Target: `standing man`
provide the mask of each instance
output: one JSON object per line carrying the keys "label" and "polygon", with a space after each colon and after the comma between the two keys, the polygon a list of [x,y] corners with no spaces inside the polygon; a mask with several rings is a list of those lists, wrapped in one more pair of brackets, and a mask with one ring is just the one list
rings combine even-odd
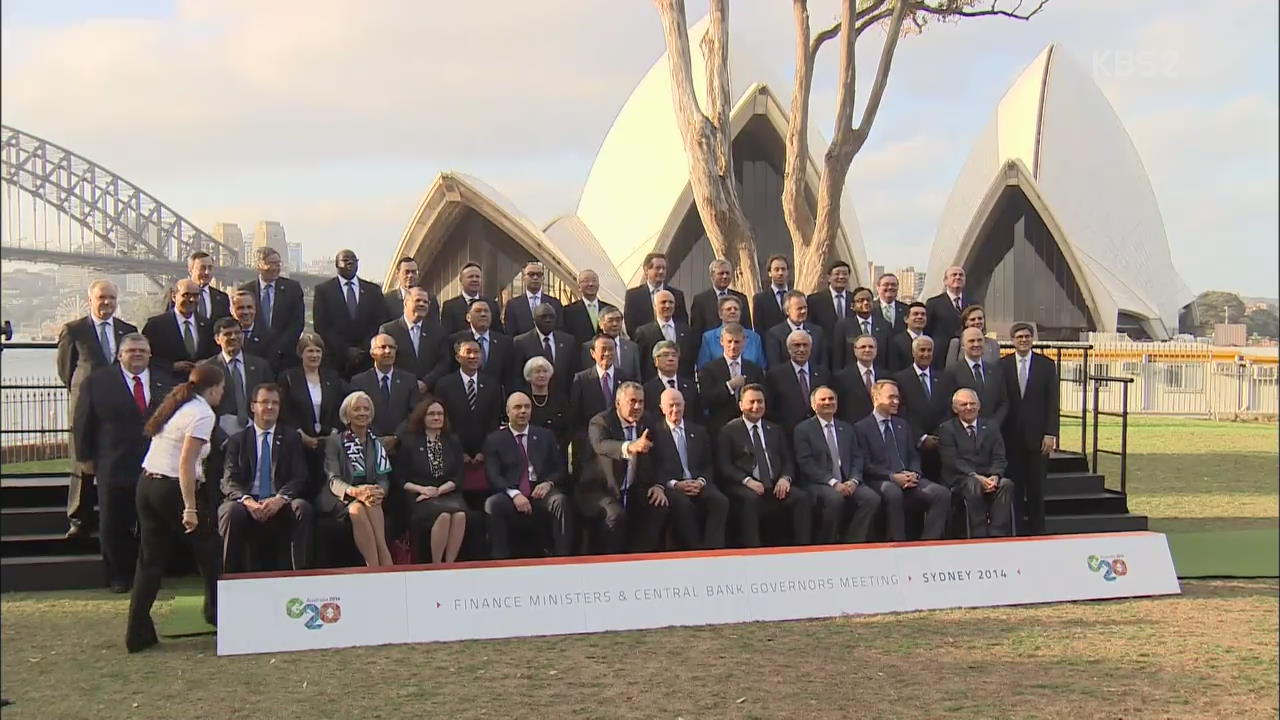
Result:
{"label": "standing man", "polygon": [[762,368],[768,367],[762,338],[754,331],[746,328],[746,324],[741,321],[743,304],[739,297],[728,295],[719,300],[719,325],[702,333],[696,366],[700,369],[713,360],[721,356],[722,352],[720,337],[722,328],[729,323],[743,324],[746,343],[744,353],[747,358]]}
{"label": "standing man", "polygon": [[297,281],[281,276],[282,261],[279,252],[270,246],[255,248],[255,259],[258,272],[257,279],[240,287],[251,292],[257,297],[257,321],[272,331],[279,354],[281,369],[297,366],[300,362],[296,350],[296,345],[305,325],[305,307],[302,287]]}
{"label": "standing man", "polygon": [[722,356],[703,367],[699,374],[699,386],[704,408],[707,413],[707,427],[715,433],[733,419],[740,416],[739,393],[744,386],[751,384],[763,385],[765,377],[762,368],[744,357],[745,329],[738,323],[728,323],[721,330]]}
{"label": "standing man", "polygon": [[1009,537],[1012,533],[1012,510],[1013,482],[1004,476],[1007,463],[999,427],[979,417],[980,402],[976,392],[962,387],[952,397],[953,417],[942,424],[938,430],[942,472],[941,480],[953,492],[963,496],[968,517],[969,537]]}
{"label": "standing man", "polygon": [[695,337],[701,338],[705,332],[720,325],[720,302],[727,297],[734,297],[738,299],[741,316],[739,320],[745,327],[751,327],[751,315],[747,303],[747,297],[742,293],[729,287],[733,276],[733,266],[729,261],[717,257],[709,264],[709,271],[712,287],[695,295],[690,312],[690,325]]}
{"label": "standing man", "polygon": [[548,303],[543,303],[534,310],[533,317],[534,328],[514,338],[515,373],[522,378],[525,365],[530,358],[537,356],[544,357],[553,367],[551,388],[565,397],[569,395],[573,375],[577,368],[578,354],[573,337],[564,331],[556,329],[558,317],[554,307]]}
{"label": "standing man", "polygon": [[203,500],[200,504],[202,522],[208,522],[211,529],[219,519],[214,512],[221,502],[221,479],[224,473],[225,451],[229,438],[242,431],[251,424],[253,391],[259,384],[272,381],[273,375],[265,359],[245,355],[243,351],[243,333],[238,322],[234,318],[226,317],[214,322],[215,342],[221,351],[200,363],[217,366],[222,372],[225,379],[224,391],[217,407],[213,408],[217,418],[209,443],[210,450],[204,463],[204,484],[198,488]]}
{"label": "standing man", "polygon": [[832,338],[836,325],[839,320],[852,316],[851,298],[848,289],[851,272],[849,263],[838,259],[829,265],[827,275],[827,287],[810,294],[808,298],[809,315],[812,322],[822,328],[828,338]]}
{"label": "standing man", "polygon": [[826,386],[816,386],[811,395],[811,404],[814,415],[795,426],[794,437],[796,465],[800,481],[812,496],[820,519],[815,541],[820,544],[832,544],[840,541],[839,529],[846,516],[853,515],[843,538],[843,542],[860,543],[868,540],[881,501],[879,495],[863,483],[863,462],[858,450],[854,427],[835,417],[839,400],[834,390]]}
{"label": "standing man", "polygon": [[873,311],[882,316],[889,330],[889,335],[906,330],[907,305],[897,300],[899,288],[899,281],[896,275],[889,272],[878,277],[876,288],[878,297]]}
{"label": "standing man", "polygon": [[669,389],[677,390],[682,396],[681,415],[697,421],[702,419],[702,410],[696,380],[690,375],[684,375],[679,372],[680,362],[680,347],[671,341],[662,340],[653,347],[653,359],[656,375],[644,384],[646,403],[646,410],[654,419],[663,416],[660,404],[662,394]]}
{"label": "standing man", "polygon": [[839,411],[841,419],[852,425],[871,414],[874,405],[872,392],[875,385],[885,373],[875,362],[877,355],[877,341],[872,335],[864,335],[856,338],[853,342],[854,363],[834,375],[834,386],[841,400]]}
{"label": "standing man", "polygon": [[500,306],[496,299],[484,297],[482,290],[483,271],[479,263],[468,262],[463,265],[459,273],[460,294],[445,301],[441,307],[441,323],[447,336],[451,337],[467,327],[467,316],[471,303],[478,299],[488,299],[493,316],[492,321],[495,330],[501,331],[502,327],[496,311]]}
{"label": "standing man", "polygon": [[430,317],[430,298],[426,291],[419,287],[410,287],[404,291],[399,317],[382,325],[378,332],[391,336],[397,345],[396,366],[414,375],[417,379],[419,392],[428,392],[434,385],[437,379],[451,369],[451,356],[447,339],[440,325]]}
{"label": "standing man", "polygon": [[885,368],[891,330],[890,326],[883,316],[873,309],[874,303],[871,290],[859,286],[850,293],[853,309],[852,316],[838,321],[831,347],[830,361],[832,369],[837,370],[842,369],[850,363],[850,348],[854,339],[862,335],[870,335],[876,339],[877,347],[876,364]]}
{"label": "standing man", "polygon": [[974,301],[965,295],[966,275],[964,268],[957,266],[951,266],[944,272],[944,291],[928,299],[926,303],[928,322],[925,333],[933,338],[935,348],[934,367],[940,370],[945,368],[945,355],[951,339],[958,336],[962,328],[961,311]]}
{"label": "standing man", "polygon": [[788,285],[789,279],[789,262],[785,255],[776,254],[769,257],[766,263],[765,270],[770,280],[770,284],[755,295],[752,305],[754,321],[753,325],[755,332],[763,337],[771,328],[786,320],[785,299],[790,289]]}
{"label": "standing man", "polygon": [[634,335],[638,329],[654,320],[654,308],[657,292],[664,290],[671,292],[676,304],[674,316],[687,324],[688,318],[683,291],[666,284],[667,268],[667,259],[663,253],[650,253],[645,256],[643,266],[645,283],[641,285],[627,290],[624,301],[624,316],[627,332]]}
{"label": "standing man", "polygon": [[618,387],[629,379],[614,367],[615,344],[612,338],[602,333],[594,338],[591,344],[591,362],[589,366],[576,374],[571,382],[567,421],[573,437],[574,478],[581,478],[585,464],[589,462],[591,452],[586,428],[594,416],[613,407]]}
{"label": "standing man", "polygon": [[463,336],[453,344],[458,369],[443,376],[437,381],[434,391],[444,405],[452,429],[462,447],[465,477],[462,487],[465,494],[472,497],[480,493],[486,498],[489,494],[487,482],[482,488],[479,483],[469,486],[466,476],[478,475],[483,478],[484,461],[483,444],[488,434],[498,429],[503,409],[501,385],[480,373],[481,355],[479,346],[474,338]]}
{"label": "standing man", "polygon": [[374,413],[372,431],[384,444],[389,453],[394,454],[402,426],[418,403],[420,396],[417,377],[412,373],[397,366],[398,347],[395,339],[389,334],[379,333],[371,340],[369,353],[373,360],[373,367],[353,377],[350,384],[351,390],[362,390],[373,399]]}
{"label": "standing man", "polygon": [[530,331],[534,329],[533,314],[538,307],[544,304],[550,305],[554,312],[554,328],[559,328],[563,323],[563,308],[559,299],[545,293],[543,286],[546,270],[542,263],[530,260],[525,266],[522,273],[524,292],[512,298],[507,302],[504,313],[503,325],[508,335],[514,337]]}
{"label": "standing man", "polygon": [[346,379],[370,367],[370,359],[366,349],[382,324],[392,318],[386,314],[385,301],[379,288],[374,284],[358,277],[359,260],[353,250],[343,249],[336,254],[334,264],[338,275],[317,285],[314,292],[313,309],[313,322],[315,330],[325,342],[327,358],[333,368]]}
{"label": "standing man", "polygon": [[231,297],[231,315],[240,325],[243,336],[243,350],[246,354],[263,358],[271,369],[273,378],[279,373],[281,362],[280,353],[275,342],[275,337],[270,328],[257,321],[257,297],[249,290],[236,290]]}
{"label": "standing man", "polygon": [[[69,389],[68,416],[75,419],[82,384],[92,372],[115,363],[122,337],[138,331],[135,326],[115,317],[118,304],[118,287],[108,280],[96,280],[88,288],[89,315],[65,323],[60,330],[57,346],[56,364],[60,380]],[[94,473],[79,455],[79,448],[83,445],[77,438],[77,428],[73,425],[70,446],[72,460],[66,510],[69,524],[66,537],[70,539],[88,535],[92,526]],[[150,352],[148,347],[147,357],[149,362]]]}
{"label": "standing man", "polygon": [[642,364],[641,376],[646,381],[653,377],[654,369],[651,361],[653,348],[658,342],[665,340],[676,343],[680,347],[681,369],[682,374],[691,375],[694,370],[694,360],[698,351],[697,340],[687,322],[676,316],[677,305],[675,295],[669,290],[664,289],[654,293],[654,320],[638,329],[634,334],[642,358],[651,360]]}
{"label": "standing man", "polygon": [[[143,431],[144,424],[169,391],[171,383],[159,373],[150,370],[150,346],[145,336],[132,331],[117,340],[119,365],[105,365],[92,372],[81,386],[73,417],[76,456],[91,473],[96,474],[97,497],[100,519],[100,543],[109,586],[114,593],[125,593],[131,588],[138,554],[136,498],[136,486],[150,441]],[[82,501],[92,507],[92,495]]]}
{"label": "standing man", "polygon": [[950,412],[949,398],[945,395],[941,373],[932,367],[934,348],[932,339],[926,335],[921,335],[912,342],[913,360],[912,365],[889,376],[899,384],[900,398],[899,415],[907,420],[912,430],[912,438],[921,456],[922,470],[926,477],[941,477],[937,429]]}
{"label": "standing man", "polygon": [[482,297],[472,302],[466,316],[466,326],[449,337],[449,342],[455,345],[460,339],[470,339],[476,341],[481,353],[481,372],[496,382],[500,389],[513,388],[520,383],[515,368],[514,348],[510,337],[493,328],[496,305]]}
{"label": "standing man", "polygon": [[713,453],[708,434],[702,426],[687,420],[685,414],[685,397],[680,391],[668,388],[660,394],[661,422],[656,422],[653,451],[655,471],[664,487],[669,504],[674,538],[679,550],[724,548],[726,522],[729,505],[728,500],[710,480],[714,477]]}
{"label": "standing man", "polygon": [[826,341],[832,336],[809,318],[809,301],[803,293],[797,290],[791,290],[786,296],[786,318],[783,322],[772,327],[764,339],[767,362],[769,366],[784,364],[787,359],[786,339],[796,330],[803,330],[809,333],[812,339],[812,355],[826,365],[828,348]]}
{"label": "standing man", "polygon": [[199,284],[189,279],[182,279],[176,283],[171,293],[174,309],[149,318],[144,325],[142,332],[151,344],[153,364],[168,375],[172,376],[175,382],[185,382],[190,371],[198,361],[212,356],[216,353],[211,323],[196,316],[195,310],[200,294]]}
{"label": "standing man", "polygon": [[896,372],[907,368],[912,364],[914,357],[912,346],[914,340],[921,336],[927,336],[924,329],[927,325],[927,310],[925,304],[920,302],[914,302],[907,306],[905,329],[891,336],[889,340],[886,367],[890,372]]}
{"label": "standing man", "polygon": [[770,368],[766,376],[768,418],[786,430],[791,430],[814,414],[810,400],[813,389],[831,383],[831,378],[827,369],[811,361],[812,342],[808,333],[800,329],[791,333],[787,341],[789,356],[788,362]]}
{"label": "standing man", "polygon": [[[419,271],[417,263],[413,258],[408,256],[398,259],[396,266],[396,277],[397,287],[385,293],[384,298],[386,309],[386,316],[390,318],[396,318],[402,311],[406,297],[411,289],[419,288]],[[428,306],[426,317],[430,318],[439,324],[440,320],[440,307],[437,298],[433,297],[428,292]]]}
{"label": "standing man", "polygon": [[579,271],[577,279],[580,298],[564,308],[564,329],[574,337],[576,345],[580,347],[589,342],[601,329],[600,319],[605,308],[615,307],[598,298],[599,286],[598,272],[589,269]]}
{"label": "standing man", "polygon": [[1005,382],[1009,411],[1003,427],[1011,474],[1018,486],[1018,496],[1027,515],[1029,534],[1043,534],[1045,519],[1043,486],[1048,460],[1056,445],[1059,432],[1059,382],[1056,364],[1042,354],[1032,352],[1035,336],[1034,326],[1025,322],[1016,322],[1010,328],[1016,353],[1002,358],[999,363]]}
{"label": "standing man", "polygon": [[[641,360],[639,347],[634,341],[623,336],[623,312],[613,306],[606,305],[600,316],[600,333],[613,339],[615,344],[614,364],[622,379],[639,381],[641,377]],[[580,368],[591,366],[594,336],[581,346]]]}
{"label": "standing man", "polygon": [[964,357],[961,362],[951,364],[942,375],[945,397],[951,397],[958,388],[968,388],[974,390],[979,396],[982,417],[991,419],[995,427],[1002,427],[1008,414],[1008,399],[1006,386],[1000,366],[984,360],[985,339],[981,329],[970,327],[961,332],[961,344]]}
{"label": "standing man", "polygon": [[669,504],[665,489],[656,479],[652,464],[653,431],[645,419],[643,390],[637,382],[625,381],[617,388],[614,406],[594,416],[589,423],[588,435],[594,456],[586,463],[575,493],[578,509],[593,531],[592,547],[595,552],[617,553],[621,550],[625,537],[631,551],[652,551],[656,547],[666,520]]}
{"label": "standing man", "polygon": [[[228,294],[217,288],[211,286],[214,263],[212,256],[205,251],[195,251],[188,258],[189,278],[201,287],[201,296],[197,302],[196,309],[196,316],[212,323],[223,317],[227,317],[231,315],[230,300]],[[172,310],[174,302],[170,299],[166,309]]]}

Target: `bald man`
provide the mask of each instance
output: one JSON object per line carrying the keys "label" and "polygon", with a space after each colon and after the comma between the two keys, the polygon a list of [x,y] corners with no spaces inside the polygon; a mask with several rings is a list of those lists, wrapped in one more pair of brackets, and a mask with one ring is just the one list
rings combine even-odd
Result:
{"label": "bald man", "polygon": [[952,363],[942,375],[943,397],[951,397],[958,388],[968,388],[977,392],[981,405],[981,416],[992,420],[998,427],[1003,425],[1008,411],[1007,390],[999,364],[984,360],[985,338],[980,329],[971,327],[964,330],[960,336],[963,357],[961,361]]}
{"label": "bald man", "polygon": [[185,382],[191,370],[198,361],[211,357],[218,352],[213,339],[212,324],[208,320],[199,318],[196,312],[198,302],[202,294],[200,285],[191,279],[183,279],[176,282],[171,291],[173,309],[149,318],[141,331],[149,340],[152,351],[152,366],[171,376],[175,382]]}
{"label": "bald man", "polygon": [[[679,374],[688,377],[694,374],[695,364],[700,338],[696,337],[687,322],[676,316],[677,302],[675,295],[669,290],[658,290],[653,297],[653,321],[640,327],[633,335],[643,359],[653,358],[652,352],[655,345],[662,340],[672,341],[678,345],[680,352]],[[656,376],[656,371],[651,362],[642,362],[642,379],[646,382]]]}
{"label": "bald man", "polygon": [[727,498],[714,484],[714,457],[710,436],[703,426],[688,420],[685,415],[687,404],[682,391],[670,388],[661,392],[659,403],[662,420],[656,423],[653,438],[653,467],[663,488],[670,507],[671,526],[677,547],[682,550],[723,548],[725,541],[725,530],[729,503]]}
{"label": "bald man", "polygon": [[512,558],[516,539],[520,541],[517,554],[524,558],[551,554],[562,556],[569,554],[573,536],[571,528],[572,514],[566,493],[567,475],[554,434],[550,430],[529,424],[533,402],[527,394],[518,391],[507,398],[506,409],[509,426],[488,434],[483,445],[484,466],[493,493],[485,502],[492,559]]}

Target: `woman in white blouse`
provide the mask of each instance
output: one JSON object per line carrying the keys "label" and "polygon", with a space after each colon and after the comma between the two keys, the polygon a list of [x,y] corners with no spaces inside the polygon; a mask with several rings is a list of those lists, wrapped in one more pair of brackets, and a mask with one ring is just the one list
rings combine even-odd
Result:
{"label": "woman in white blouse", "polygon": [[298,341],[295,351],[301,360],[301,366],[285,370],[279,378],[283,390],[282,397],[281,420],[287,425],[297,429],[307,457],[309,488],[308,499],[320,486],[323,475],[324,445],[329,435],[341,429],[337,409],[348,393],[348,386],[336,372],[322,365],[324,354],[324,342],[317,333],[303,332]]}
{"label": "woman in white blouse", "polygon": [[386,538],[383,504],[390,486],[391,467],[385,448],[371,430],[374,414],[373,402],[369,395],[360,390],[346,396],[339,409],[339,418],[346,426],[345,430],[330,435],[326,441],[324,468],[328,486],[317,495],[317,504],[321,512],[340,517],[344,515],[349,518],[356,546],[368,567],[390,566],[392,561]]}
{"label": "woman in white blouse", "polygon": [[178,543],[191,542],[205,585],[204,616],[209,625],[216,624],[215,590],[220,562],[216,531],[213,527],[200,528],[197,504],[197,486],[202,480],[203,462],[209,451],[209,441],[215,425],[214,407],[219,404],[224,390],[224,374],[220,368],[210,363],[194,367],[187,380],[172,389],[145,425],[144,432],[152,441],[142,464],[143,472],[137,487],[137,509],[141,534],[139,560],[130,603],[126,643],[128,652],[137,652],[157,644],[158,639],[150,612],[160,586],[161,578],[173,549]]}

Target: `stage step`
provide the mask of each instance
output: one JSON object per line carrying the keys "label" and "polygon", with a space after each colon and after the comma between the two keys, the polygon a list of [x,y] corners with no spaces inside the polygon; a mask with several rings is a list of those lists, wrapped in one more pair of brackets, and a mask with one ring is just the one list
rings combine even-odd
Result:
{"label": "stage step", "polygon": [[49,506],[60,505],[65,507],[70,479],[66,474],[51,475],[39,474],[0,477],[0,507],[7,508]]}
{"label": "stage step", "polygon": [[1054,451],[1050,456],[1047,463],[1047,470],[1048,474],[1061,473],[1086,473],[1090,470],[1087,456],[1083,454],[1072,452]]}
{"label": "stage step", "polygon": [[1048,474],[1045,480],[1044,489],[1045,497],[1085,493],[1102,493],[1105,489],[1105,476],[1085,471],[1083,472],[1061,472]]}
{"label": "stage step", "polygon": [[6,592],[19,591],[37,591],[102,588],[105,583],[103,562],[100,555],[92,554],[48,556],[33,557],[29,556],[8,557],[0,558],[0,591]]}
{"label": "stage step", "polygon": [[6,535],[19,535],[63,533],[69,528],[64,504],[29,507],[0,507],[0,530]]}
{"label": "stage step", "polygon": [[1128,514],[1127,496],[1117,491],[1105,490],[1101,492],[1082,492],[1047,495],[1045,499],[1046,514],[1052,516],[1108,514]]}
{"label": "stage step", "polygon": [[1138,531],[1148,530],[1148,519],[1146,515],[1122,514],[1106,514],[1074,515],[1059,515],[1046,517],[1046,534],[1102,533],[1107,532]]}
{"label": "stage step", "polygon": [[0,536],[0,556],[5,558],[23,557],[65,556],[95,554],[99,552],[98,534],[94,533],[87,537],[69,539],[65,538],[65,532],[21,534],[10,534],[5,527],[5,533]]}

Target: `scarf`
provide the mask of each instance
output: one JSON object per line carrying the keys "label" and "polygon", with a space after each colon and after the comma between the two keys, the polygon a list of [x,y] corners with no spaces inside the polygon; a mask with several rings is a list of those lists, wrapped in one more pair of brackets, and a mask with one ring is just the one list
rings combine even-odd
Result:
{"label": "scarf", "polygon": [[[368,473],[365,462],[366,455],[365,450],[365,445],[356,437],[354,433],[349,430],[343,433],[342,440],[352,471],[352,479],[367,479]],[[390,465],[384,448],[380,442],[374,440],[373,444],[376,450],[374,475],[384,475],[390,472]],[[365,483],[352,483],[356,484],[367,484]]]}

